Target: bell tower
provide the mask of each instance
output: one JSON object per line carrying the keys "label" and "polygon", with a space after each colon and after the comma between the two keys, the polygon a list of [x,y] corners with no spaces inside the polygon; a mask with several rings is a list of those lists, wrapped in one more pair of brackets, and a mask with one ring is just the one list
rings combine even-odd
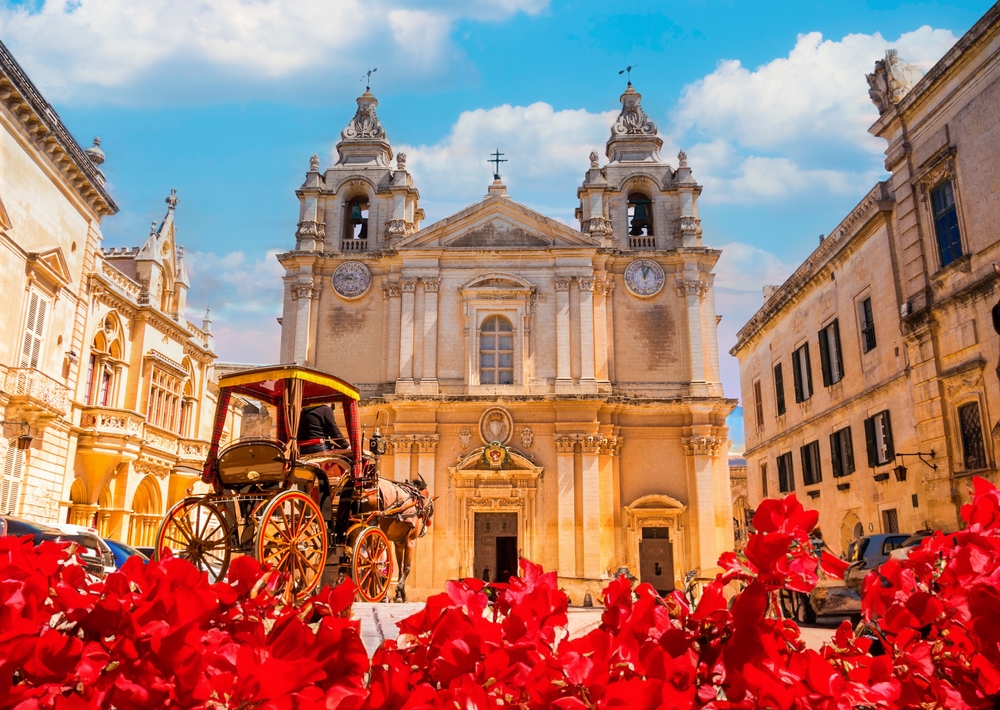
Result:
{"label": "bell tower", "polygon": [[580,205],[576,212],[582,231],[602,240],[605,246],[634,250],[668,250],[683,246],[701,246],[701,231],[697,208],[697,198],[702,189],[693,178],[683,150],[678,156],[678,166],[675,170],[660,157],[662,142],[655,124],[645,113],[641,105],[641,96],[630,83],[620,98],[622,109],[612,128],[605,152],[609,162],[602,168],[596,150],[590,154],[590,168],[578,193]]}
{"label": "bell tower", "polygon": [[357,112],[341,133],[341,139],[336,146],[336,163],[320,173],[320,157],[313,155],[305,181],[296,194],[300,200],[300,215],[296,236],[296,251],[321,251],[334,253],[374,251],[388,246],[395,241],[416,231],[424,214],[418,207],[419,195],[406,168],[406,156],[402,152],[396,156],[394,168],[392,149],[376,112],[379,100],[367,89],[357,100]]}

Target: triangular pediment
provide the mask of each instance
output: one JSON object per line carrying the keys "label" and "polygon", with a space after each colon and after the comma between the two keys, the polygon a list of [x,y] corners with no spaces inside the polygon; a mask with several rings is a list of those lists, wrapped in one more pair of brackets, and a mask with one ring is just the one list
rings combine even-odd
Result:
{"label": "triangular pediment", "polygon": [[37,252],[29,252],[28,257],[28,263],[30,267],[56,288],[67,286],[72,282],[72,276],[61,247],[51,247]]}
{"label": "triangular pediment", "polygon": [[601,246],[599,241],[503,196],[491,196],[406,238],[397,245],[397,249],[433,248],[507,249],[594,248]]}

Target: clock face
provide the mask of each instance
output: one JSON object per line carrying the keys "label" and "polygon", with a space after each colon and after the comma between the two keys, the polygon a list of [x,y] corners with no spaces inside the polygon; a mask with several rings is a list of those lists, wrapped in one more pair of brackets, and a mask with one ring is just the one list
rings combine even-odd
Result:
{"label": "clock face", "polygon": [[664,273],[661,266],[657,262],[646,259],[639,259],[630,263],[625,271],[624,278],[626,286],[631,293],[640,297],[649,297],[658,293],[664,285]]}
{"label": "clock face", "polygon": [[364,263],[356,261],[349,261],[341,264],[337,267],[332,276],[333,285],[336,292],[344,298],[349,299],[357,298],[365,294],[370,287],[372,280],[371,272]]}

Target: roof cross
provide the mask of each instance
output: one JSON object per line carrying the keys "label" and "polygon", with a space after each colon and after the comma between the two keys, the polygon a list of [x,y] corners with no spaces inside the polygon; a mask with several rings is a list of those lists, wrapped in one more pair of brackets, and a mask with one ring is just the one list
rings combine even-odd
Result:
{"label": "roof cross", "polygon": [[627,74],[628,86],[631,86],[630,73],[632,69],[637,67],[639,65],[630,65],[625,68],[619,72],[619,76],[624,73]]}
{"label": "roof cross", "polygon": [[369,68],[365,75],[362,76],[361,81],[366,81],[366,87],[365,91],[368,92],[370,91],[370,78],[373,73],[377,72],[377,67],[373,69]]}
{"label": "roof cross", "polygon": [[506,154],[500,152],[497,148],[495,152],[492,156],[491,160],[487,161],[495,164],[494,180],[500,180],[499,171],[500,163],[505,162],[509,162],[505,159],[499,157]]}

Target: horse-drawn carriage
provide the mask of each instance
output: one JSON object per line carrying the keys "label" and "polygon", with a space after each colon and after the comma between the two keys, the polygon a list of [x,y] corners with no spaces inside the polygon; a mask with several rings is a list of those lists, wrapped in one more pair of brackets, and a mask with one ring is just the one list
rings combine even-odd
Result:
{"label": "horse-drawn carriage", "polygon": [[[369,440],[369,452],[364,452],[357,405],[360,395],[352,385],[324,372],[296,366],[277,366],[240,371],[221,378],[213,436],[201,479],[212,487],[211,493],[187,497],[172,507],[158,529],[156,544],[158,557],[166,547],[208,573],[212,582],[223,578],[234,555],[251,555],[284,575],[286,597],[302,598],[314,590],[326,574],[331,581],[349,574],[355,582],[362,601],[381,601],[387,596],[393,572],[390,533],[401,524],[407,526],[405,540],[392,540],[397,546],[408,543],[396,595],[402,594],[414,529],[424,530],[433,511],[423,483],[391,482],[378,477],[378,460],[387,447],[377,428]],[[297,437],[302,409],[318,404],[341,405],[350,447],[302,455]],[[270,404],[276,409],[276,438],[242,438],[220,450],[220,441],[234,393]]]}

